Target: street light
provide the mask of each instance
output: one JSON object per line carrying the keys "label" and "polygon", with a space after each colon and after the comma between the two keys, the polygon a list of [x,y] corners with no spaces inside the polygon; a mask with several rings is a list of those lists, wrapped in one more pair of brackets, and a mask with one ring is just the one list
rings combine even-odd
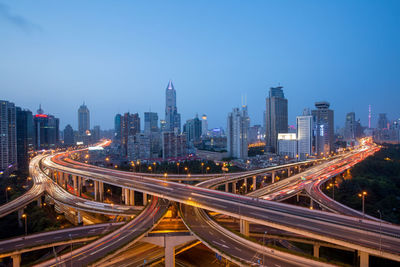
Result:
{"label": "street light", "polygon": [[204,162],[201,162],[202,175],[203,173],[204,175]]}
{"label": "street light", "polygon": [[6,197],[6,202],[8,202],[8,190],[9,192],[12,188],[9,186],[8,186],[5,191]]}
{"label": "street light", "polygon": [[359,197],[362,198],[362,208],[363,218],[365,218],[365,197],[367,194],[366,190],[365,192],[364,190],[363,192],[358,194]]}
{"label": "street light", "polygon": [[177,162],[177,171],[179,176],[179,173],[180,169],[179,168],[180,164],[181,163]]}
{"label": "street light", "polygon": [[24,218],[25,224],[25,236],[27,236],[27,214],[22,214],[22,218]]}

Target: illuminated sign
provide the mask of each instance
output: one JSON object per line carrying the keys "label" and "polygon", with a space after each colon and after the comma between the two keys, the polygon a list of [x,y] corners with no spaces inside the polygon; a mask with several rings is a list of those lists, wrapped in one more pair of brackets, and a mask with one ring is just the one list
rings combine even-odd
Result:
{"label": "illuminated sign", "polygon": [[46,118],[49,116],[45,114],[36,114],[35,117],[38,118]]}
{"label": "illuminated sign", "polygon": [[278,133],[278,140],[296,140],[296,134],[294,133]]}

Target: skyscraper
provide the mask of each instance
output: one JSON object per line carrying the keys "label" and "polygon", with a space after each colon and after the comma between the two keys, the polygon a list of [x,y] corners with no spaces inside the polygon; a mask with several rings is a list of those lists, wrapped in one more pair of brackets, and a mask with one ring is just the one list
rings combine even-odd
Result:
{"label": "skyscraper", "polygon": [[73,146],[75,144],[74,139],[74,132],[72,126],[68,124],[65,128],[64,131],[64,145],[67,146]]}
{"label": "skyscraper", "polygon": [[29,152],[33,151],[34,147],[33,132],[33,119],[32,112],[28,110],[22,110],[19,106],[16,109],[16,121],[17,129],[16,127],[17,141],[17,155],[18,169],[24,171],[28,171]]}
{"label": "skyscraper", "polygon": [[1,174],[13,170],[17,163],[17,148],[16,125],[16,109],[14,103],[2,100],[0,102],[0,170]]}
{"label": "skyscraper", "polygon": [[353,112],[349,112],[351,113],[347,113],[345,122],[344,137],[345,140],[353,140],[356,138],[356,134],[357,122],[355,118],[355,113]]}
{"label": "skyscraper", "polygon": [[79,135],[83,137],[85,134],[86,136],[86,131],[90,130],[90,114],[89,110],[85,104],[84,102],[79,108],[78,111],[78,131]]}
{"label": "skyscraper", "polygon": [[123,156],[127,156],[127,150],[128,140],[129,136],[133,136],[140,132],[140,118],[138,113],[133,114],[127,113],[126,112],[122,118],[121,116],[121,132],[122,150]]}
{"label": "skyscraper", "polygon": [[229,156],[231,157],[244,159],[248,157],[248,133],[250,122],[247,110],[247,106],[243,105],[241,110],[238,108],[234,108],[232,112],[228,114],[227,123],[227,148]]}
{"label": "skyscraper", "polygon": [[148,134],[149,133],[154,132],[158,132],[159,131],[158,124],[158,114],[155,112],[145,112],[144,115],[144,122],[145,120],[144,129],[144,133]]}
{"label": "skyscraper", "polygon": [[54,117],[53,115],[44,114],[43,109],[42,111],[41,105],[36,113],[39,113],[34,116],[34,127],[35,145],[35,149],[39,150],[40,149],[49,149],[54,148],[58,145],[59,141],[59,119]]}
{"label": "skyscraper", "polygon": [[199,142],[200,140],[201,135],[202,131],[202,123],[196,114],[196,117],[187,121],[184,127],[184,133],[186,134],[188,143],[190,142],[192,144]]}
{"label": "skyscraper", "polygon": [[270,87],[269,95],[266,99],[266,146],[268,151],[272,152],[276,152],[277,146],[277,141],[278,133],[287,133],[288,129],[288,101],[285,97],[281,86],[276,87]]}
{"label": "skyscraper", "polygon": [[162,155],[163,159],[186,157],[187,155],[187,143],[186,141],[187,139],[185,134],[177,134],[173,132],[163,132],[162,135]]}
{"label": "skyscraper", "polygon": [[314,152],[319,156],[321,156],[330,152],[333,150],[334,136],[334,110],[329,109],[330,105],[329,102],[316,102],[315,104],[316,110],[312,110],[313,121],[314,127],[315,136],[314,140],[315,146]]}
{"label": "skyscraper", "polygon": [[202,136],[207,136],[208,132],[208,126],[207,115],[203,114],[202,117],[201,123],[202,123],[201,128],[202,130],[201,129],[202,133]]}
{"label": "skyscraper", "polygon": [[177,110],[176,101],[176,92],[172,83],[170,80],[166,89],[166,104],[165,113],[166,129],[164,130],[179,133],[181,132],[181,117]]}
{"label": "skyscraper", "polygon": [[121,126],[122,118],[121,114],[116,114],[114,121],[114,140],[116,143],[120,143],[121,141],[122,136],[121,133]]}
{"label": "skyscraper", "polygon": [[309,109],[305,109],[302,116],[297,116],[296,120],[297,130],[297,152],[301,160],[305,160],[308,156],[312,155],[313,151],[312,149],[313,145],[313,118],[310,113]]}
{"label": "skyscraper", "polygon": [[386,129],[390,128],[388,126],[388,121],[386,113],[381,113],[379,114],[378,123],[378,129]]}

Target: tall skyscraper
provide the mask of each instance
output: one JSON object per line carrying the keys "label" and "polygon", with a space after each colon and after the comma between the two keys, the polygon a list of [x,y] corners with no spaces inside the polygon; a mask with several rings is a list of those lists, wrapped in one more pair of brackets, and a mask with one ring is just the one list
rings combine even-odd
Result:
{"label": "tall skyscraper", "polygon": [[54,148],[58,145],[59,141],[59,119],[54,117],[53,115],[44,114],[43,109],[42,111],[41,105],[36,113],[39,113],[34,116],[35,148],[36,150],[45,149],[50,149]]}
{"label": "tall skyscraper", "polygon": [[121,114],[116,114],[114,121],[114,141],[117,143],[121,143],[122,134],[121,133],[121,126],[122,118]]}
{"label": "tall skyscraper", "polygon": [[328,108],[330,107],[329,102],[316,102],[315,104],[316,110],[312,110],[313,121],[314,127],[315,136],[314,140],[315,146],[314,152],[319,156],[321,156],[330,152],[333,150],[334,138],[334,111]]}
{"label": "tall skyscraper", "polygon": [[158,114],[155,112],[145,112],[144,115],[144,122],[145,120],[144,129],[144,133],[149,134],[147,133],[155,132],[159,132],[158,123]]}
{"label": "tall skyscraper", "polygon": [[296,120],[297,138],[297,148],[298,146],[297,152],[298,154],[300,159],[303,160],[307,159],[307,157],[312,155],[313,151],[312,149],[313,145],[313,118],[310,113],[309,109],[305,109],[302,116],[297,116]]}
{"label": "tall skyscraper", "polygon": [[177,110],[176,101],[176,92],[172,83],[170,80],[166,89],[166,106],[165,111],[166,131],[169,131],[179,133],[181,132],[181,117]]}
{"label": "tall skyscraper", "polygon": [[17,164],[17,147],[16,124],[16,109],[14,103],[8,102],[9,101],[0,100],[0,174],[6,173],[13,170]]}
{"label": "tall skyscraper", "polygon": [[229,156],[231,157],[244,159],[248,157],[248,132],[250,124],[250,120],[249,119],[247,110],[247,106],[243,105],[241,110],[238,108],[234,108],[232,112],[228,114],[227,123],[227,148]]}
{"label": "tall skyscraper", "polygon": [[173,132],[163,132],[162,135],[162,155],[163,159],[176,158],[186,157],[187,155],[187,143],[186,141],[187,139],[185,134],[177,134]]}
{"label": "tall skyscraper", "polygon": [[355,118],[355,113],[353,112],[349,112],[351,113],[347,113],[345,122],[344,137],[345,140],[353,140],[356,138],[356,134],[357,122]]}
{"label": "tall skyscraper", "polygon": [[34,151],[33,126],[33,116],[31,111],[27,110],[22,110],[19,106],[16,109],[16,121],[17,129],[16,127],[17,141],[17,155],[18,169],[24,171],[28,171],[29,152]]}
{"label": "tall skyscraper", "polygon": [[287,133],[288,129],[288,101],[285,97],[281,86],[276,87],[270,87],[269,95],[266,99],[266,146],[268,151],[272,152],[276,152],[277,146],[277,141],[278,133]]}
{"label": "tall skyscraper", "polygon": [[208,132],[208,126],[207,115],[203,114],[201,120],[201,126],[202,132],[202,136],[207,136]]}
{"label": "tall skyscraper", "polygon": [[73,146],[75,144],[74,139],[74,132],[72,126],[68,124],[65,128],[64,131],[64,145],[67,146]]}
{"label": "tall skyscraper", "polygon": [[381,113],[379,114],[378,123],[378,129],[386,129],[390,128],[388,126],[388,121],[386,113]]}
{"label": "tall skyscraper", "polygon": [[86,131],[90,130],[90,114],[89,110],[85,104],[84,102],[79,108],[78,111],[78,132],[80,136],[82,136],[86,135]]}
{"label": "tall skyscraper", "polygon": [[129,136],[133,136],[140,132],[140,118],[138,113],[133,114],[127,113],[126,112],[122,118],[121,116],[121,132],[122,150],[123,156],[127,156],[127,155],[128,149],[127,151],[128,140]]}
{"label": "tall skyscraper", "polygon": [[196,114],[196,117],[187,121],[184,127],[184,131],[182,131],[186,134],[188,143],[190,142],[192,144],[199,142],[200,140],[201,135],[202,131],[202,120],[201,122],[197,115]]}

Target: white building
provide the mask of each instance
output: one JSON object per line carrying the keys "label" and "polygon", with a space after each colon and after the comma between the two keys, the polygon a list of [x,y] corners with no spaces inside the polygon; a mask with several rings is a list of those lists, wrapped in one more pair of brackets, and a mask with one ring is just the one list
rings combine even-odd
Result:
{"label": "white building", "polygon": [[294,133],[278,133],[278,154],[282,156],[287,156],[291,158],[296,158],[297,152],[297,141],[296,134]]}
{"label": "white building", "polygon": [[201,124],[202,134],[200,135],[204,136],[207,136],[208,132],[208,126],[207,115],[203,114],[201,118]]}
{"label": "white building", "polygon": [[250,123],[247,111],[247,106],[244,105],[240,111],[239,108],[234,108],[232,112],[228,114],[227,125],[227,144],[228,156],[236,158],[241,158],[243,159],[248,157],[248,131]]}
{"label": "white building", "polygon": [[297,152],[299,155],[300,160],[306,160],[308,156],[312,155],[313,137],[313,118],[310,114],[309,111],[305,111],[302,116],[297,116],[296,120],[297,130]]}

